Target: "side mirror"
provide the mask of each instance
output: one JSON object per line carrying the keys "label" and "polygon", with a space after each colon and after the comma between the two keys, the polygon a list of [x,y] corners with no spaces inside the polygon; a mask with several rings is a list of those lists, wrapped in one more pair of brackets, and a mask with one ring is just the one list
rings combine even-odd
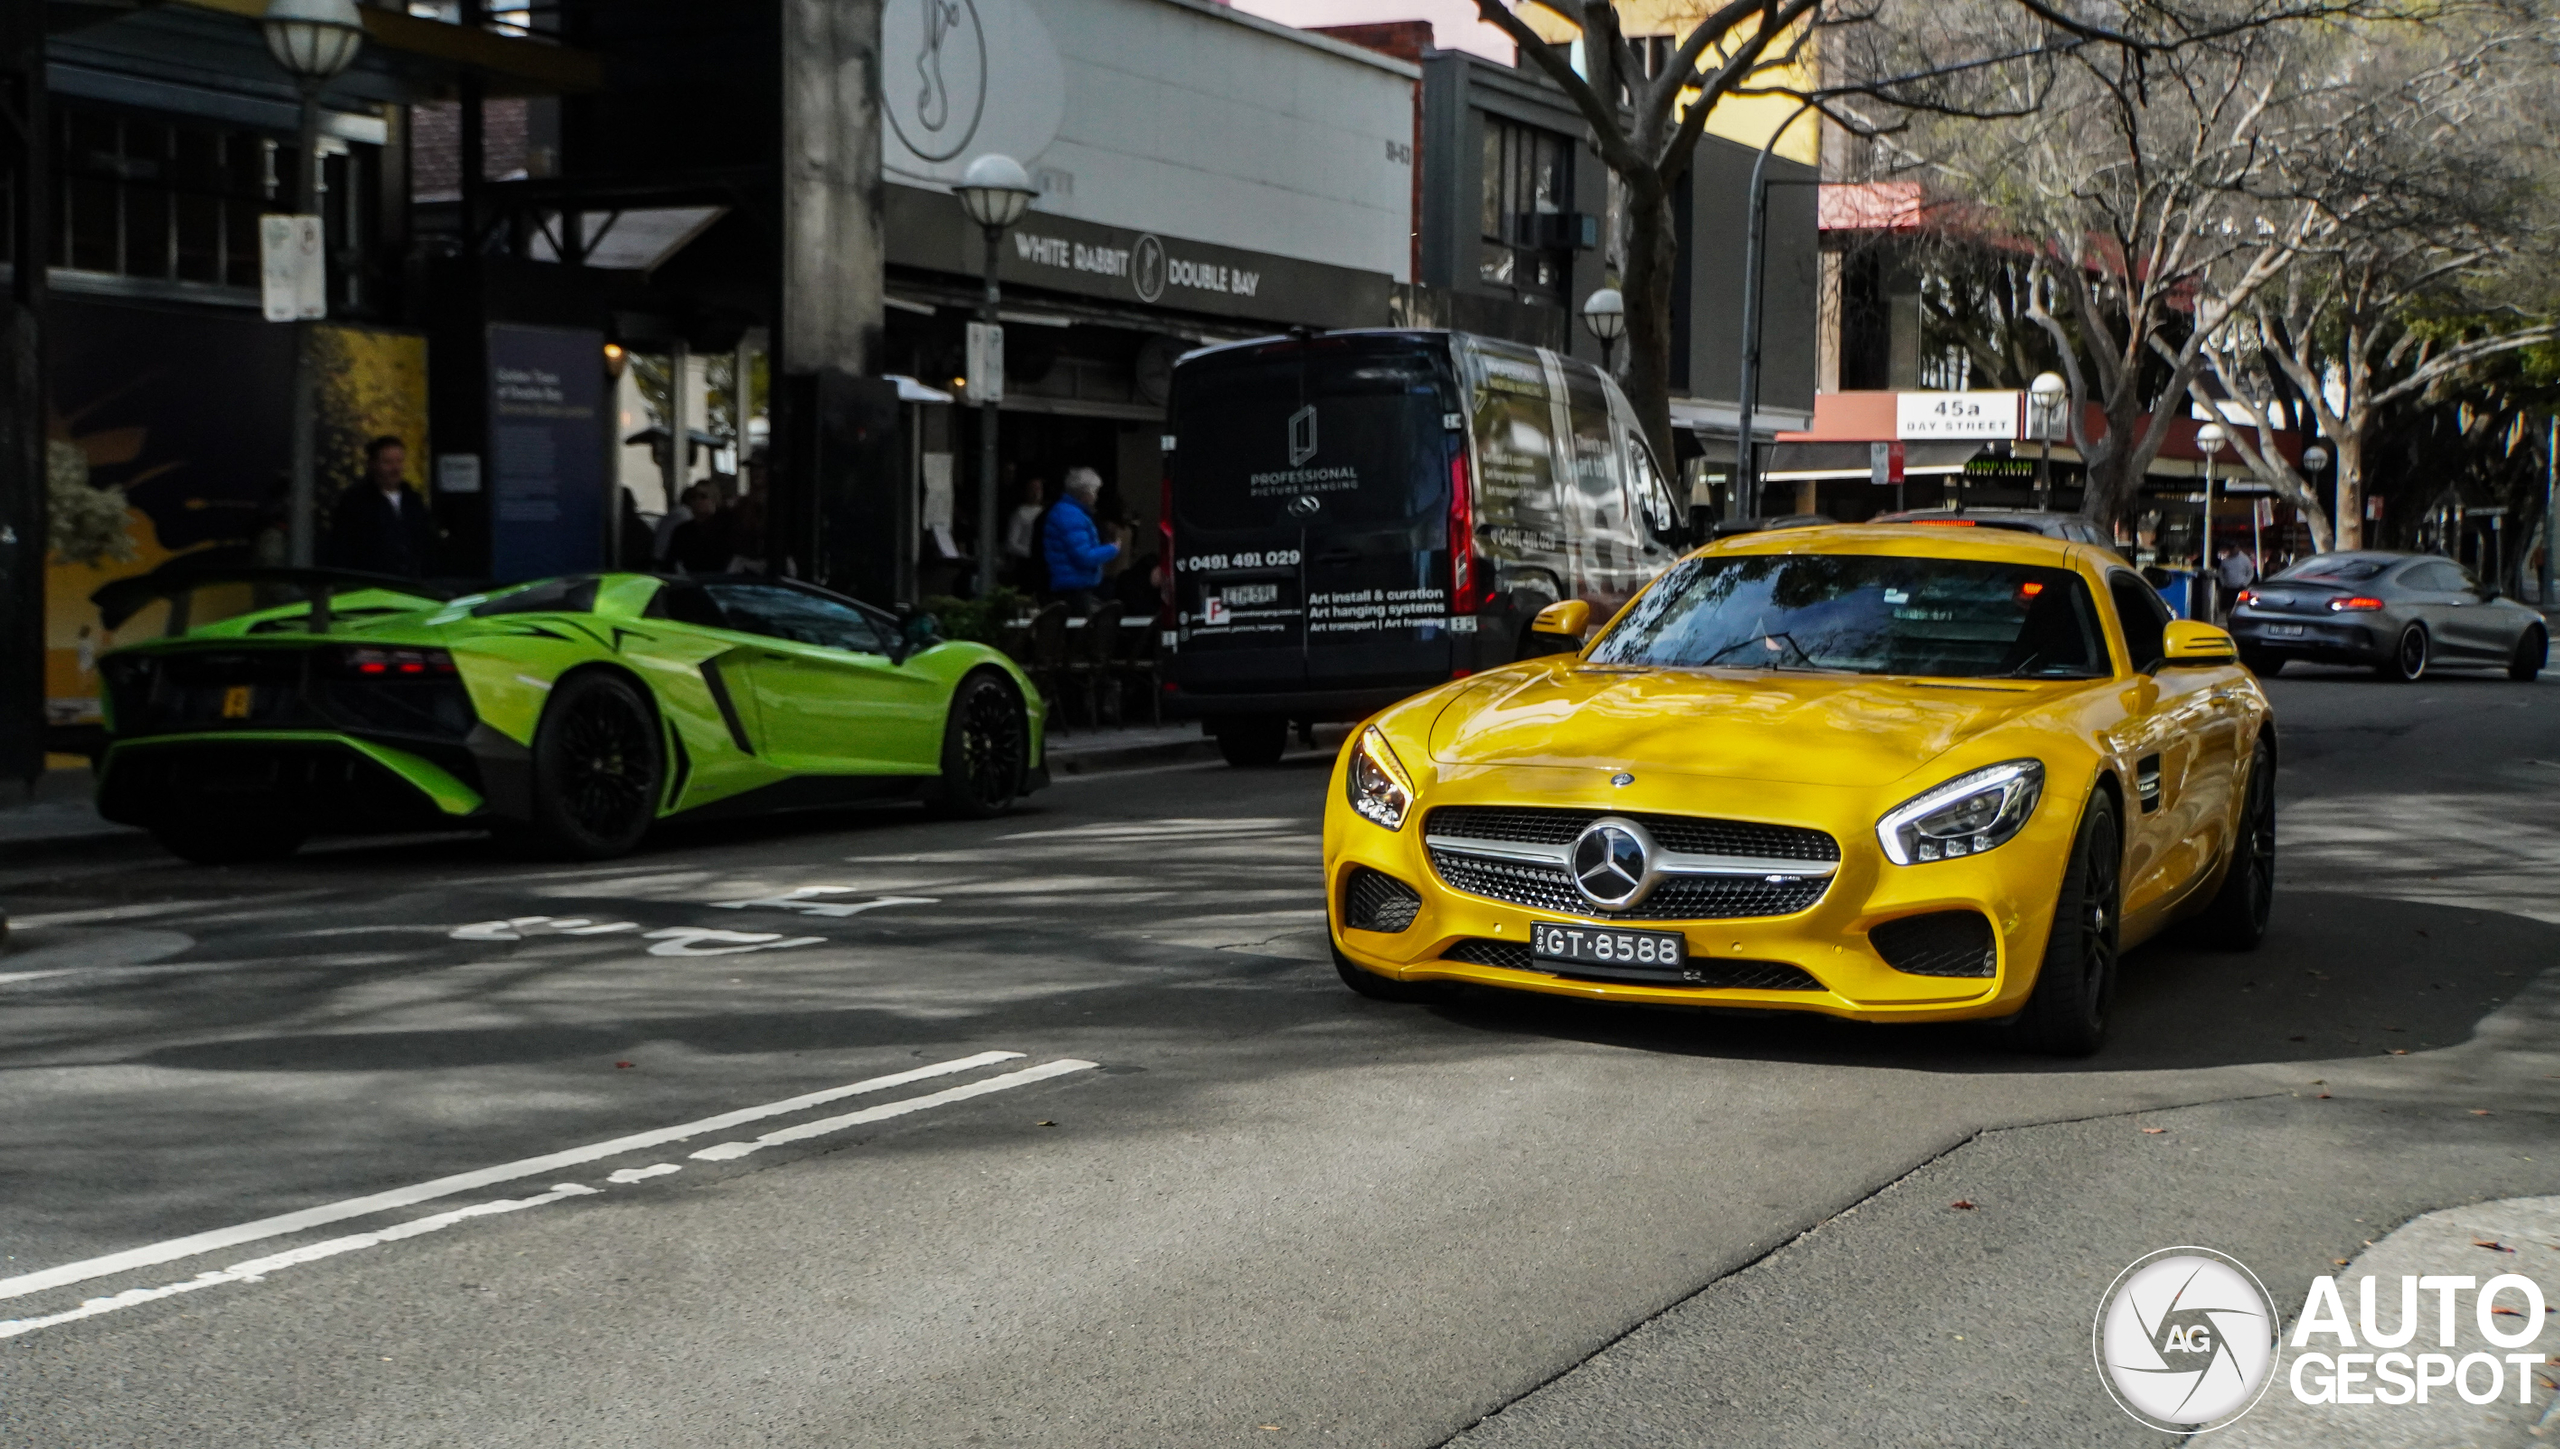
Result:
{"label": "side mirror", "polygon": [[1557,635],[1579,640],[1588,627],[1591,610],[1587,601],[1572,599],[1549,605],[1540,611],[1532,623],[1531,630],[1535,633]]}
{"label": "side mirror", "polygon": [[2174,620],[2167,624],[2164,631],[2162,667],[2193,667],[2231,664],[2237,661],[2237,648],[2233,637],[2222,628],[2196,620]]}
{"label": "side mirror", "polygon": [[2482,579],[2479,585],[2479,592],[2484,601],[2495,601],[2502,597],[2502,593],[2499,584],[2494,578]]}
{"label": "side mirror", "polygon": [[907,613],[902,609],[903,617],[900,624],[900,662],[944,642],[937,617],[930,613]]}

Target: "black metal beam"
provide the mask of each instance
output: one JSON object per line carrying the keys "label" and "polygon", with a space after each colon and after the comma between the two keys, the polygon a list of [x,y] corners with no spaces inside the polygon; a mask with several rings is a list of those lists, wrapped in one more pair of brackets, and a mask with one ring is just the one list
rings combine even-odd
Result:
{"label": "black metal beam", "polygon": [[46,444],[48,415],[43,324],[50,253],[51,177],[45,66],[46,5],[43,0],[0,0],[0,105],[9,122],[0,128],[0,161],[5,161],[10,195],[11,283],[5,305],[0,305],[0,778],[17,778],[31,787],[44,768],[46,719],[45,638],[45,565],[47,550]]}

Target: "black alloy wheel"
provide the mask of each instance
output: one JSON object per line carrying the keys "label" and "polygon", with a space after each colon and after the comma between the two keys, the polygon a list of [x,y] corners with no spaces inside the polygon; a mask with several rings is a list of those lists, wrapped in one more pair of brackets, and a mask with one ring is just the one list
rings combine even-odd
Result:
{"label": "black alloy wheel", "polygon": [[2093,794],[2086,807],[2057,897],[2048,943],[2030,999],[2017,1020],[2026,1047],[2052,1055],[2085,1056],[2095,1052],[2105,1039],[2118,977],[2121,843],[2116,805],[2104,791]]}
{"label": "black alloy wheel", "polygon": [[2547,663],[2548,645],[2546,632],[2540,626],[2528,626],[2520,639],[2507,667],[2508,678],[2517,682],[2533,682]]}
{"label": "black alloy wheel", "polygon": [[1028,730],[1021,701],[1003,679],[992,673],[979,673],[964,680],[952,697],[941,757],[941,774],[930,795],[938,812],[964,819],[987,819],[1008,811],[1021,791],[1028,764]]}
{"label": "black alloy wheel", "polygon": [[2387,679],[2403,682],[2414,682],[2423,677],[2430,660],[2430,642],[2424,627],[2412,623],[2401,633],[2389,659],[2377,667],[2377,672]]}
{"label": "black alloy wheel", "polygon": [[2264,939],[2271,915],[2276,861],[2275,759],[2271,746],[2262,739],[2254,750],[2243,787],[2242,809],[2234,831],[2232,852],[2220,890],[2197,919],[2196,932],[2202,943],[2218,950],[2254,951]]}
{"label": "black alloy wheel", "polygon": [[2240,652],[2240,659],[2243,665],[2256,675],[2262,677],[2275,677],[2281,673],[2287,661],[2284,655],[2267,651],[2243,648]]}
{"label": "black alloy wheel", "polygon": [[613,673],[589,672],[570,676],[555,687],[536,734],[533,750],[533,838],[545,851],[579,859],[606,859],[635,849],[654,821],[664,780],[664,749],[654,711],[636,687]]}
{"label": "black alloy wheel", "polygon": [[1268,767],[1277,764],[1285,752],[1289,733],[1289,722],[1285,717],[1273,715],[1219,717],[1212,726],[1223,758],[1230,766],[1242,768]]}

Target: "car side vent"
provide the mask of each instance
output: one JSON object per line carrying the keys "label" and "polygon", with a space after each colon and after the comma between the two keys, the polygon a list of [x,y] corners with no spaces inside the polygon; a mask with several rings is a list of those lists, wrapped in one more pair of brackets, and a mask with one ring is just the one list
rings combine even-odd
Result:
{"label": "car side vent", "polygon": [[1975,910],[1952,910],[1905,917],[1870,928],[1868,935],[1877,951],[1891,968],[1909,974],[1945,977],[1990,977],[1996,974],[1997,950],[1991,920]]}
{"label": "car side vent", "polygon": [[1413,888],[1387,874],[1365,867],[1354,867],[1345,884],[1343,902],[1343,922],[1347,928],[1392,934],[1404,931],[1413,924],[1422,902]]}

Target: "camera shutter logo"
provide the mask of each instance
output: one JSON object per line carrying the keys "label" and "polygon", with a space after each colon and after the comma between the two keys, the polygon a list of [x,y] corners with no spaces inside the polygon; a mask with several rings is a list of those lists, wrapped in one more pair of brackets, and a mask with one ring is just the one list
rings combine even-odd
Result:
{"label": "camera shutter logo", "polygon": [[1291,415],[1286,424],[1289,467],[1294,468],[1302,466],[1318,452],[1317,413],[1314,404],[1307,404]]}
{"label": "camera shutter logo", "polygon": [[2197,1432],[2223,1427],[2250,1410],[2272,1381],[2277,1360],[2277,1317],[2263,1285],[2238,1261],[2211,1249],[2181,1246],[2149,1254],[2125,1270],[2102,1298],[2093,1332],[2093,1349],[2102,1381],[2124,1411],[2150,1427],[2176,1432]]}

